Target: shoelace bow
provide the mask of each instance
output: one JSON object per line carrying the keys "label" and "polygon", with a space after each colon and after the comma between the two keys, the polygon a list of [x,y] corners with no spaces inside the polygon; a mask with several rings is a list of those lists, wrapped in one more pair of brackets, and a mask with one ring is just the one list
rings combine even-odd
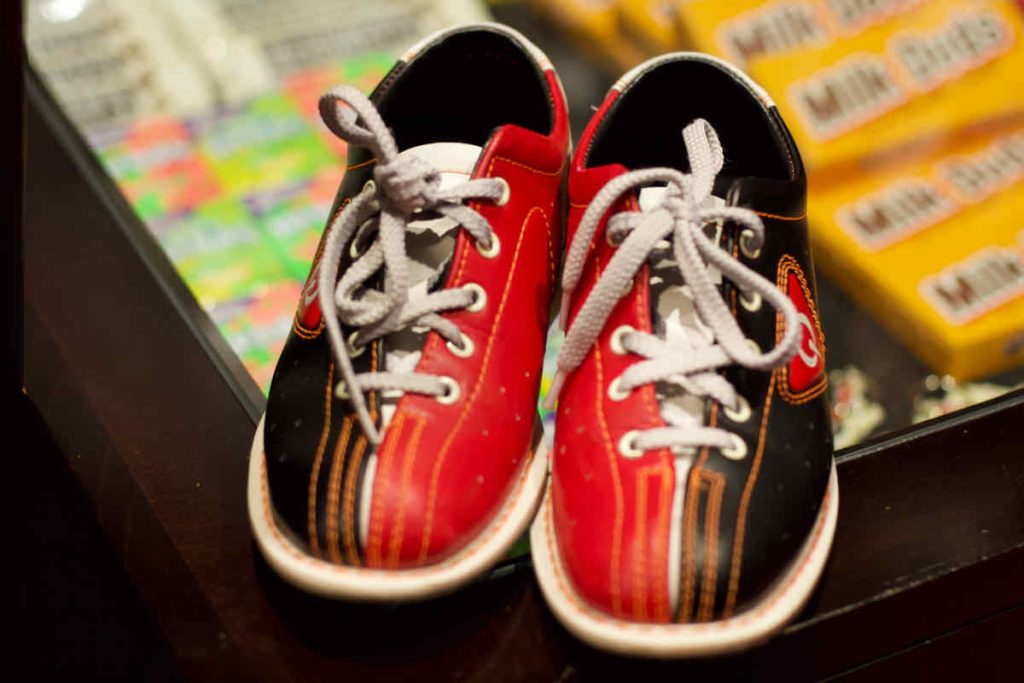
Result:
{"label": "shoelace bow", "polygon": [[[558,370],[547,403],[552,407],[566,375],[581,364],[597,340],[611,312],[641,267],[653,254],[664,251],[665,240],[671,241],[671,252],[687,286],[691,289],[696,311],[714,339],[701,339],[694,345],[682,346],[634,329],[621,336],[622,349],[643,359],[630,366],[617,380],[617,391],[627,392],[649,383],[668,382],[693,396],[709,398],[736,412],[741,408],[741,396],[717,370],[734,364],[755,370],[769,370],[790,360],[800,345],[798,314],[792,302],[771,282],[739,262],[708,237],[703,230],[704,224],[729,221],[742,226],[752,250],[764,244],[764,226],[757,213],[741,207],[702,207],[725,160],[717,134],[708,122],[698,118],[683,130],[691,172],[687,175],[670,168],[654,168],[628,172],[607,183],[589,205],[570,246],[563,271],[562,328],[566,325],[571,296],[581,277],[590,245],[605,213],[626,193],[655,184],[667,184],[663,199],[651,210],[618,213],[608,220],[606,231],[620,244],[569,328],[558,359]],[[748,296],[757,295],[783,315],[785,333],[772,350],[765,352],[749,344],[708,271],[713,266]],[[662,411],[669,426],[636,432],[631,446],[640,452],[661,448],[685,449],[716,447],[725,450],[734,447],[736,437],[725,430],[701,425],[682,410]]]}
{"label": "shoelace bow", "polygon": [[[364,392],[393,390],[443,397],[453,390],[451,378],[408,372],[377,372],[355,373],[351,359],[363,346],[385,335],[407,328],[432,330],[458,348],[465,343],[460,329],[438,313],[472,306],[476,295],[467,288],[449,289],[409,299],[409,266],[406,251],[406,230],[414,214],[430,210],[459,224],[484,249],[490,249],[495,237],[486,219],[463,203],[470,199],[499,200],[505,188],[499,179],[475,179],[441,190],[441,173],[428,162],[411,155],[400,158],[396,142],[373,104],[355,88],[341,85],[325,94],[319,101],[320,114],[330,131],[351,145],[368,148],[376,159],[373,178],[330,223],[318,273],[319,300],[333,353],[342,377],[335,394],[349,399],[366,437],[376,446],[382,438],[367,407]],[[360,230],[374,227],[368,221],[376,222],[376,237],[338,278],[342,250]],[[373,289],[368,282],[383,268],[383,289]],[[342,333],[342,324],[354,329],[346,340]]]}

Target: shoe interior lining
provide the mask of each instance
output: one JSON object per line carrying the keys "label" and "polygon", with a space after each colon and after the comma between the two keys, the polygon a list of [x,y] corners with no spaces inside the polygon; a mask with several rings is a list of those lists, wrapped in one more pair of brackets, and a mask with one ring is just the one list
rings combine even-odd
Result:
{"label": "shoe interior lining", "polygon": [[553,127],[553,113],[543,73],[519,44],[505,34],[488,30],[473,30],[451,35],[415,58],[387,90],[379,94],[377,105],[393,132],[400,149],[438,141],[460,142],[483,146],[495,128],[507,124],[514,124],[547,135]]}
{"label": "shoe interior lining", "polygon": [[694,60],[680,60],[662,63],[645,73],[628,87],[613,105],[593,137],[588,156],[587,166],[620,163],[630,169],[665,166],[688,172],[687,154],[682,137],[683,128],[698,117],[708,120],[717,132],[723,147],[726,162],[722,174],[728,177],[753,176],[791,180],[794,174],[789,160],[788,137],[761,102],[745,85],[733,78],[716,65]]}

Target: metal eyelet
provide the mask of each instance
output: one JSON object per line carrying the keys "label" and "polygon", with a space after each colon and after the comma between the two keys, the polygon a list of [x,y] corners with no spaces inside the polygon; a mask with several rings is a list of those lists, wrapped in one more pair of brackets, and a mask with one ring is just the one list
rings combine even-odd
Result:
{"label": "metal eyelet", "polygon": [[739,298],[740,299],[740,303],[744,309],[750,312],[756,312],[760,310],[762,306],[762,298],[760,294],[756,292],[752,292],[750,297],[748,298],[746,294],[741,294]]}
{"label": "metal eyelet", "polygon": [[350,397],[347,386],[343,381],[336,385],[334,394],[336,398],[344,400],[348,400]]}
{"label": "metal eyelet", "polygon": [[466,311],[475,313],[483,310],[486,305],[487,299],[487,295],[482,286],[476,283],[466,283],[462,288],[470,293],[474,296],[472,303],[465,308]]}
{"label": "metal eyelet", "polygon": [[374,223],[372,218],[363,222],[356,231],[350,242],[349,253],[350,258],[354,260],[357,259],[366,253],[367,249],[360,249],[359,246],[364,240],[366,236],[366,229]]}
{"label": "metal eyelet", "polygon": [[350,244],[349,253],[350,258],[354,260],[359,258],[363,253],[358,249],[358,235],[353,238]]}
{"label": "metal eyelet", "polygon": [[622,237],[618,238],[614,237],[611,231],[606,229],[605,234],[606,243],[613,248],[617,248],[621,245],[624,240]]}
{"label": "metal eyelet", "polygon": [[734,410],[728,407],[723,407],[723,411],[730,420],[735,423],[743,423],[750,419],[752,412],[750,404],[743,396],[738,396],[738,408]]}
{"label": "metal eyelet", "polygon": [[444,405],[451,405],[458,401],[461,395],[461,389],[459,385],[453,378],[446,376],[442,376],[437,379],[445,386],[445,393],[434,398],[437,402]]}
{"label": "metal eyelet", "polygon": [[609,384],[607,392],[609,398],[614,401],[621,401],[627,398],[631,394],[630,390],[623,389],[621,386],[621,377],[615,379]]}
{"label": "metal eyelet", "polygon": [[624,347],[624,336],[635,331],[631,326],[623,325],[614,330],[610,338],[609,342],[612,352],[618,355],[625,355],[629,352]]}
{"label": "metal eyelet", "polygon": [[502,194],[495,202],[495,206],[501,207],[505,206],[508,202],[510,200],[511,190],[509,183],[503,177],[498,177],[494,179],[498,181],[502,184]]}
{"label": "metal eyelet", "polygon": [[640,458],[644,455],[644,451],[636,446],[636,440],[640,433],[634,430],[628,432],[623,435],[618,444],[618,450],[623,457],[630,459]]}
{"label": "metal eyelet", "polygon": [[739,245],[741,251],[745,257],[751,260],[757,259],[761,253],[761,247],[754,249],[749,246],[750,240],[754,237],[754,233],[749,230],[743,230],[740,235]]}
{"label": "metal eyelet", "polygon": [[368,191],[372,193],[376,193],[376,182],[372,179],[368,179],[364,184],[362,191],[364,193]]}
{"label": "metal eyelet", "polygon": [[459,345],[455,345],[450,341],[446,341],[446,345],[450,352],[454,355],[461,358],[467,358],[473,355],[475,348],[473,341],[469,337],[462,333]]}
{"label": "metal eyelet", "polygon": [[738,436],[732,435],[733,446],[719,449],[723,456],[731,460],[742,460],[748,453],[746,442]]}
{"label": "metal eyelet", "polygon": [[747,338],[746,341],[748,346],[753,350],[755,354],[759,355],[763,354],[761,348],[754,339]]}
{"label": "metal eyelet", "polygon": [[480,255],[488,259],[494,259],[500,252],[500,242],[498,236],[492,232],[490,238],[490,245],[485,248],[479,241],[475,242],[476,248]]}
{"label": "metal eyelet", "polygon": [[359,346],[355,345],[355,339],[358,333],[359,332],[353,332],[347,337],[346,344],[347,351],[350,358],[356,358],[362,355],[366,349],[366,345],[361,345]]}

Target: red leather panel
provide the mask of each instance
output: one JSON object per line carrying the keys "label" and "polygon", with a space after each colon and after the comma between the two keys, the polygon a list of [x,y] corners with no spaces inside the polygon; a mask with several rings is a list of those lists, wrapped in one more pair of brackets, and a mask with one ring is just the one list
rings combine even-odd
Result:
{"label": "red leather panel", "polygon": [[[624,619],[665,622],[670,620],[667,549],[674,478],[671,453],[666,450],[652,451],[635,460],[622,457],[617,446],[628,430],[663,426],[652,386],[643,387],[619,402],[608,396],[608,385],[636,360],[613,353],[609,341],[614,330],[623,324],[645,331],[651,331],[646,268],[639,273],[632,290],[619,301],[597,343],[597,349],[566,380],[559,401],[552,469],[555,532],[562,560],[577,591],[590,602]],[[620,166],[607,166],[573,172],[571,177],[569,231],[574,232],[590,199],[607,181],[626,170]],[[605,240],[602,225],[591,244],[591,254],[572,302],[570,320],[576,315],[615,250]],[[635,199],[630,199],[611,210],[636,209]],[[578,165],[585,149],[582,145],[577,154]]]}
{"label": "red leather panel", "polygon": [[487,305],[479,312],[458,311],[446,315],[473,343],[476,351],[468,358],[455,357],[438,334],[429,334],[417,372],[451,377],[458,382],[462,395],[453,405],[443,405],[431,397],[409,394],[401,400],[379,450],[366,549],[366,564],[376,567],[413,566],[439,560],[464,546],[492,517],[519,475],[530,448],[536,417],[536,406],[560,234],[558,198],[564,173],[568,128],[564,107],[558,107],[553,136],[543,136],[515,126],[504,126],[493,135],[479,161],[473,177],[503,177],[511,188],[509,203],[501,207],[486,201],[471,204],[490,222],[500,242],[499,254],[491,260],[480,254],[473,241],[460,232],[446,289],[477,282],[487,293]]}

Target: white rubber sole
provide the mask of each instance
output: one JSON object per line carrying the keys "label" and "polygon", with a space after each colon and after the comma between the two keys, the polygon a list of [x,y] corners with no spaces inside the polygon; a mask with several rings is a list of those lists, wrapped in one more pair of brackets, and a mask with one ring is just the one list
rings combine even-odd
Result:
{"label": "white rubber sole", "polygon": [[808,538],[786,571],[758,601],[743,612],[725,619],[703,623],[658,624],[639,623],[617,619],[591,606],[576,593],[565,572],[559,557],[551,519],[552,511],[550,487],[540,512],[531,529],[531,544],[535,573],[549,605],[561,623],[580,639],[595,647],[626,655],[667,658],[717,655],[745,649],[764,641],[783,628],[802,608],[811,594],[824,568],[835,532],[838,507],[838,487],[836,469],[833,463],[827,490],[819,516]]}
{"label": "white rubber sole", "polygon": [[248,509],[253,534],[261,551],[273,569],[288,582],[308,592],[326,597],[359,601],[399,602],[420,600],[453,591],[485,572],[504,557],[510,547],[519,539],[534,516],[543,495],[547,473],[547,450],[541,442],[537,442],[508,498],[489,525],[467,546],[439,563],[410,569],[375,569],[338,565],[310,555],[278,519],[270,499],[264,454],[263,423],[261,418],[251,448],[248,481]]}

